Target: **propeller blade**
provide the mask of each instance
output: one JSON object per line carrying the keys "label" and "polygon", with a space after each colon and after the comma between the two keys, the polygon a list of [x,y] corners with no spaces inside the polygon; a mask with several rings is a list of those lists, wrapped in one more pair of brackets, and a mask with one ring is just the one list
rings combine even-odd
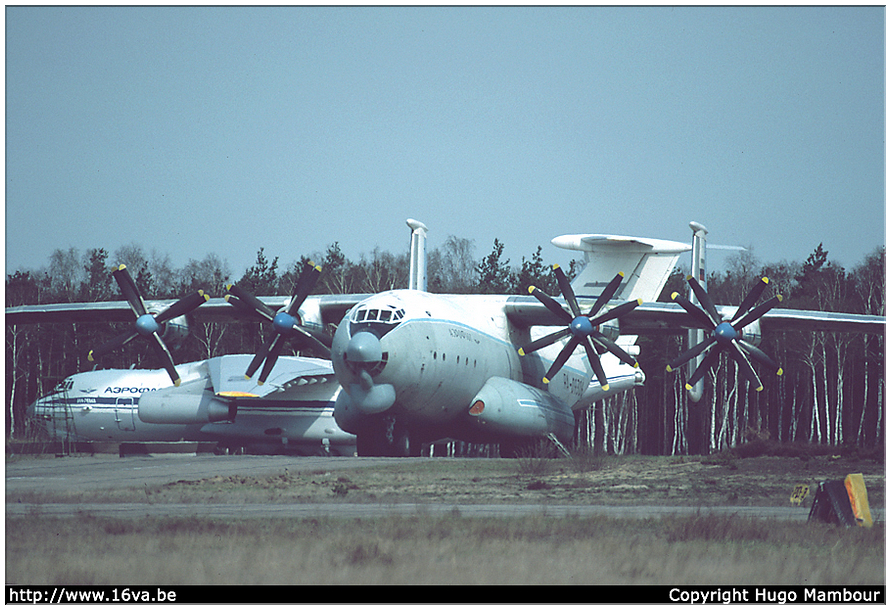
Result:
{"label": "propeller blade", "polygon": [[592,340],[596,343],[599,344],[623,362],[632,366],[638,367],[638,362],[623,349],[610,339],[596,330],[591,336]]}
{"label": "propeller blade", "polygon": [[763,390],[763,385],[750,361],[743,350],[739,346],[736,341],[733,341],[731,349],[729,351],[731,355],[738,364],[747,380],[754,386],[756,391],[759,392]]}
{"label": "propeller blade", "polygon": [[777,295],[772,298],[751,310],[751,311],[742,318],[732,324],[735,330],[740,331],[746,326],[750,324],[759,318],[782,301],[782,296]]}
{"label": "propeller blade", "polygon": [[125,265],[122,264],[111,273],[118,284],[123,295],[130,305],[131,308],[137,317],[147,314],[146,307],[139,290],[129,273]]}
{"label": "propeller blade", "polygon": [[91,350],[88,354],[88,360],[92,362],[101,357],[126,345],[134,339],[139,336],[138,332],[132,330],[128,330],[116,336],[95,350]]}
{"label": "propeller blade", "polygon": [[567,327],[533,341],[525,346],[521,347],[518,351],[521,356],[524,356],[556,342],[571,334],[571,330]]}
{"label": "propeller blade", "polygon": [[161,338],[157,333],[152,333],[152,344],[156,353],[161,360],[163,368],[167,370],[168,374],[173,382],[175,386],[179,386],[181,381],[174,364],[173,359],[168,349]]}
{"label": "propeller blade", "polygon": [[[330,360],[330,350],[331,344],[323,341],[313,332],[308,329],[299,326],[295,326],[293,329],[300,337],[300,342],[310,346],[308,347],[322,354],[327,354],[326,358]],[[327,336],[323,335],[327,340]]]}
{"label": "propeller blade", "polygon": [[699,355],[714,344],[717,340],[714,335],[710,335],[701,342],[692,348],[686,351],[670,362],[665,369],[669,372],[673,371],[693,358]]}
{"label": "propeller blade", "polygon": [[743,340],[737,340],[737,344],[755,360],[772,371],[779,376],[783,374],[783,369],[776,364],[766,353],[754,345]]}
{"label": "propeller blade", "polygon": [[612,309],[605,313],[590,320],[591,324],[596,327],[598,325],[622,316],[626,314],[641,304],[643,300],[639,299],[638,300],[630,301],[624,303]]}
{"label": "propeller blade", "polygon": [[536,298],[550,311],[567,324],[571,323],[573,318],[571,314],[567,312],[560,304],[551,297],[536,287],[531,286],[528,291]]}
{"label": "propeller blade", "polygon": [[263,385],[266,381],[278,358],[282,350],[285,339],[280,333],[274,338],[257,382],[259,385]]}
{"label": "propeller blade", "polygon": [[266,358],[273,343],[280,335],[276,334],[264,344],[253,358],[246,371],[245,376],[247,379],[251,379]]}
{"label": "propeller blade", "polygon": [[287,310],[290,315],[295,315],[299,308],[310,293],[319,277],[321,273],[322,268],[308,261],[295,286],[291,302]]}
{"label": "propeller blade", "polygon": [[195,293],[184,298],[176,302],[156,316],[155,319],[159,324],[180,316],[188,314],[195,309],[209,300],[209,297],[201,289]]}
{"label": "propeller blade", "polygon": [[569,306],[573,317],[577,317],[581,315],[581,311],[570,283],[567,277],[560,266],[555,264],[552,268],[555,274],[561,293]]}
{"label": "propeller blade", "polygon": [[275,312],[252,294],[233,284],[227,287],[227,292],[233,295],[243,303],[265,319],[271,322],[275,316]]}
{"label": "propeller blade", "polygon": [[544,384],[548,384],[556,373],[560,370],[569,358],[572,353],[579,344],[579,340],[575,338],[572,338],[559,353],[557,358],[549,369],[543,379]]}
{"label": "propeller blade", "polygon": [[224,298],[226,302],[232,305],[244,313],[254,316],[256,319],[268,321],[267,319],[262,316],[249,305],[237,297],[233,294],[226,294]]}
{"label": "propeller blade", "polygon": [[746,296],[731,320],[736,320],[738,319],[755,305],[769,282],[768,277],[762,277],[750,291]]}
{"label": "propeller blade", "polygon": [[716,364],[720,355],[720,350],[714,349],[715,350],[710,350],[688,380],[685,386],[687,390],[690,390],[705,376],[706,372]]}
{"label": "propeller blade", "polygon": [[690,301],[675,291],[671,296],[672,300],[682,306],[687,312],[696,324],[698,328],[702,328],[708,330],[713,330],[717,326],[708,316],[704,311],[697,307]]}
{"label": "propeller blade", "polygon": [[590,364],[599,383],[600,383],[602,390],[607,391],[609,388],[608,380],[606,376],[601,363],[594,346],[592,337],[589,335],[583,343]]}
{"label": "propeller blade", "polygon": [[688,276],[687,280],[700,304],[708,315],[709,315],[715,326],[719,325],[723,320],[718,311],[713,301],[705,290],[694,277]]}
{"label": "propeller blade", "polygon": [[603,307],[612,299],[624,278],[624,274],[620,272],[609,282],[597,299],[595,303],[591,308],[587,317],[592,317],[598,314]]}

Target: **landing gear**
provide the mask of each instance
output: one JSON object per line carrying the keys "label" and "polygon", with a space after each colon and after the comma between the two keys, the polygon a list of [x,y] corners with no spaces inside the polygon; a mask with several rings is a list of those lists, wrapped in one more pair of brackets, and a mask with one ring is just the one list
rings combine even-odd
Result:
{"label": "landing gear", "polygon": [[357,452],[359,456],[374,457],[415,457],[420,455],[421,445],[416,434],[408,426],[391,416],[387,416],[368,423],[363,431],[357,434]]}

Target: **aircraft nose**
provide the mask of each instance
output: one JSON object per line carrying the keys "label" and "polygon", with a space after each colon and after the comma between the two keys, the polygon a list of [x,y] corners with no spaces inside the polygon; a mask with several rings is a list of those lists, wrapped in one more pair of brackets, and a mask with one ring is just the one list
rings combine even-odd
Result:
{"label": "aircraft nose", "polygon": [[369,415],[385,411],[393,405],[396,399],[395,389],[393,385],[388,383],[376,383],[373,376],[380,372],[381,364],[384,359],[380,339],[373,333],[366,331],[360,331],[350,338],[344,353],[344,357],[351,370],[350,378],[340,381],[349,396],[349,400],[361,413]]}
{"label": "aircraft nose", "polygon": [[382,350],[379,338],[375,335],[366,331],[362,331],[357,333],[350,338],[346,351],[346,358],[349,363],[360,366],[365,365],[373,365],[379,363],[383,358]]}

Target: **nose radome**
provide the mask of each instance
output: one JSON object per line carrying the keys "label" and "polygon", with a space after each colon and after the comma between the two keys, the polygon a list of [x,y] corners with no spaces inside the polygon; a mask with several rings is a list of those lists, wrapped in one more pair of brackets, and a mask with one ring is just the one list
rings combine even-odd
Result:
{"label": "nose radome", "polygon": [[376,335],[366,331],[362,331],[354,335],[350,340],[347,346],[346,353],[346,360],[355,364],[368,364],[380,362],[383,356],[380,341]]}

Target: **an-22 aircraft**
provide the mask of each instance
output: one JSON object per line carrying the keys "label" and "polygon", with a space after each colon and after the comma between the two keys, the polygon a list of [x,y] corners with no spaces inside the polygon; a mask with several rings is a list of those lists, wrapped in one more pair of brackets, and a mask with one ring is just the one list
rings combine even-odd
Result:
{"label": "an-22 aircraft", "polygon": [[[258,387],[272,378],[284,341],[298,333],[302,336],[339,320],[330,353],[333,371],[342,389],[335,398],[334,419],[342,430],[356,435],[359,455],[416,455],[422,443],[448,438],[502,444],[502,455],[533,440],[547,438],[559,445],[572,439],[574,412],[604,398],[643,383],[645,378],[635,361],[637,335],[647,332],[689,329],[692,348],[668,366],[675,369],[686,361],[692,362],[689,389],[694,400],[700,380],[720,350],[727,350],[741,363],[756,388],[762,386],[751,360],[774,373],[782,373],[758,347],[761,326],[780,325],[784,328],[883,333],[884,317],[777,309],[778,297],[757,305],[767,281],[759,282],[740,307],[716,307],[696,277],[704,266],[705,228],[693,222],[693,244],[609,235],[568,235],[551,240],[555,246],[584,252],[586,266],[572,283],[555,267],[563,298],[558,300],[530,287],[531,296],[439,295],[426,292],[425,225],[409,219],[412,230],[410,288],[375,294],[294,298],[276,313],[269,299],[255,299],[233,287],[229,290],[243,309],[255,309],[273,322],[276,333],[245,369],[250,378],[260,369]],[[693,249],[694,257],[689,297],[674,295],[675,303],[655,303],[680,254]],[[200,400],[184,398],[156,410],[157,416],[208,421]],[[195,310],[194,315],[223,318],[233,311],[217,298]],[[240,416],[237,408],[212,417],[237,423]],[[309,266],[304,274],[309,285],[319,270]]]}
{"label": "an-22 aircraft", "polygon": [[[548,438],[560,445],[572,440],[575,410],[644,382],[645,377],[635,361],[637,334],[688,328],[691,348],[668,365],[670,370],[690,361],[688,390],[695,401],[702,377],[723,349],[737,359],[756,389],[763,388],[752,361],[776,375],[783,372],[758,347],[762,327],[883,333],[884,317],[778,309],[779,296],[757,304],[768,280],[759,281],[739,307],[717,307],[694,275],[689,278],[690,296],[673,295],[674,303],[655,303],[681,252],[694,250],[693,274],[704,278],[706,228],[693,222],[693,245],[661,240],[605,235],[567,235],[551,240],[558,247],[584,252],[586,265],[571,285],[557,266],[555,271],[564,299],[557,300],[530,286],[531,296],[436,295],[426,292],[423,258],[413,265],[412,289],[383,292],[358,302],[337,327],[331,353],[335,374],[343,389],[336,400],[334,416],[341,428],[357,435],[360,455],[415,455],[421,443],[445,436],[473,442],[500,442],[503,456],[534,439]],[[412,239],[423,240],[427,229],[417,222]],[[412,253],[423,252],[423,247],[412,246]]]}

